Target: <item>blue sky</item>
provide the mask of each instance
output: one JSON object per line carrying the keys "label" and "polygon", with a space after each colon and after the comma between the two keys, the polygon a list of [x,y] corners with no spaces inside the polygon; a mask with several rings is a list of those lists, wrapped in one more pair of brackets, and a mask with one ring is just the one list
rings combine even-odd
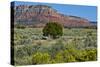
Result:
{"label": "blue sky", "polygon": [[75,5],[61,4],[56,4],[46,3],[32,2],[24,2],[19,1],[15,2],[16,7],[18,5],[46,5],[50,6],[54,9],[55,9],[60,13],[67,15],[69,15],[81,17],[88,19],[90,21],[97,21],[97,7],[95,6],[89,6]]}

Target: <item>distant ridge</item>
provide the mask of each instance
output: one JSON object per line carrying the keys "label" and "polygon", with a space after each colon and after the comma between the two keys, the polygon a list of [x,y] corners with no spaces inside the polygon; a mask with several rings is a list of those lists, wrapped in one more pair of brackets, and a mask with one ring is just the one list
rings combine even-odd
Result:
{"label": "distant ridge", "polygon": [[31,6],[27,5],[18,5],[20,6],[15,6],[14,9],[15,12],[14,13],[15,24],[19,24],[24,25],[36,27],[44,27],[46,23],[51,22],[57,22],[61,24],[65,27],[87,27],[96,26],[96,24],[92,23],[88,20],[87,19],[75,16],[69,16],[59,13],[58,12],[58,11],[49,6],[45,5],[34,5],[36,6],[30,5]]}

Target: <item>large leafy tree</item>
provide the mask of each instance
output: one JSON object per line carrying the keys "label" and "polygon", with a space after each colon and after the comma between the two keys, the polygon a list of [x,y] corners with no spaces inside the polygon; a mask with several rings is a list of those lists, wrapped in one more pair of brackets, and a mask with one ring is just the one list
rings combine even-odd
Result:
{"label": "large leafy tree", "polygon": [[54,39],[59,37],[63,35],[63,26],[60,24],[56,22],[51,22],[47,23],[43,29],[43,35],[46,36],[47,36]]}

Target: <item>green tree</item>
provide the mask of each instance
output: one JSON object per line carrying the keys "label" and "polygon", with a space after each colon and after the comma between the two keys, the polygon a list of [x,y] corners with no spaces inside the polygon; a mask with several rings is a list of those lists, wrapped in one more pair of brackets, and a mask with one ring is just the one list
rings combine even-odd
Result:
{"label": "green tree", "polygon": [[43,35],[46,36],[47,36],[54,39],[59,37],[63,35],[63,26],[60,24],[56,22],[51,22],[47,23],[43,30]]}

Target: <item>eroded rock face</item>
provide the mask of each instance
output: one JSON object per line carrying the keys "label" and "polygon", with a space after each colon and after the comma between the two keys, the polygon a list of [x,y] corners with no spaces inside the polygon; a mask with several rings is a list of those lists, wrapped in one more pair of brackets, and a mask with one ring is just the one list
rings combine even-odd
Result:
{"label": "eroded rock face", "polygon": [[32,25],[36,27],[42,27],[47,23],[51,21],[53,22],[57,22],[65,26],[66,27],[80,27],[89,26],[93,26],[93,24],[91,23],[86,19],[74,16],[67,16],[57,12],[58,11],[49,6],[44,5],[40,5],[32,6],[34,5],[29,6],[25,5],[21,5],[19,6],[15,6],[14,11],[15,11],[14,16],[16,17],[14,17],[16,25],[17,24]]}

